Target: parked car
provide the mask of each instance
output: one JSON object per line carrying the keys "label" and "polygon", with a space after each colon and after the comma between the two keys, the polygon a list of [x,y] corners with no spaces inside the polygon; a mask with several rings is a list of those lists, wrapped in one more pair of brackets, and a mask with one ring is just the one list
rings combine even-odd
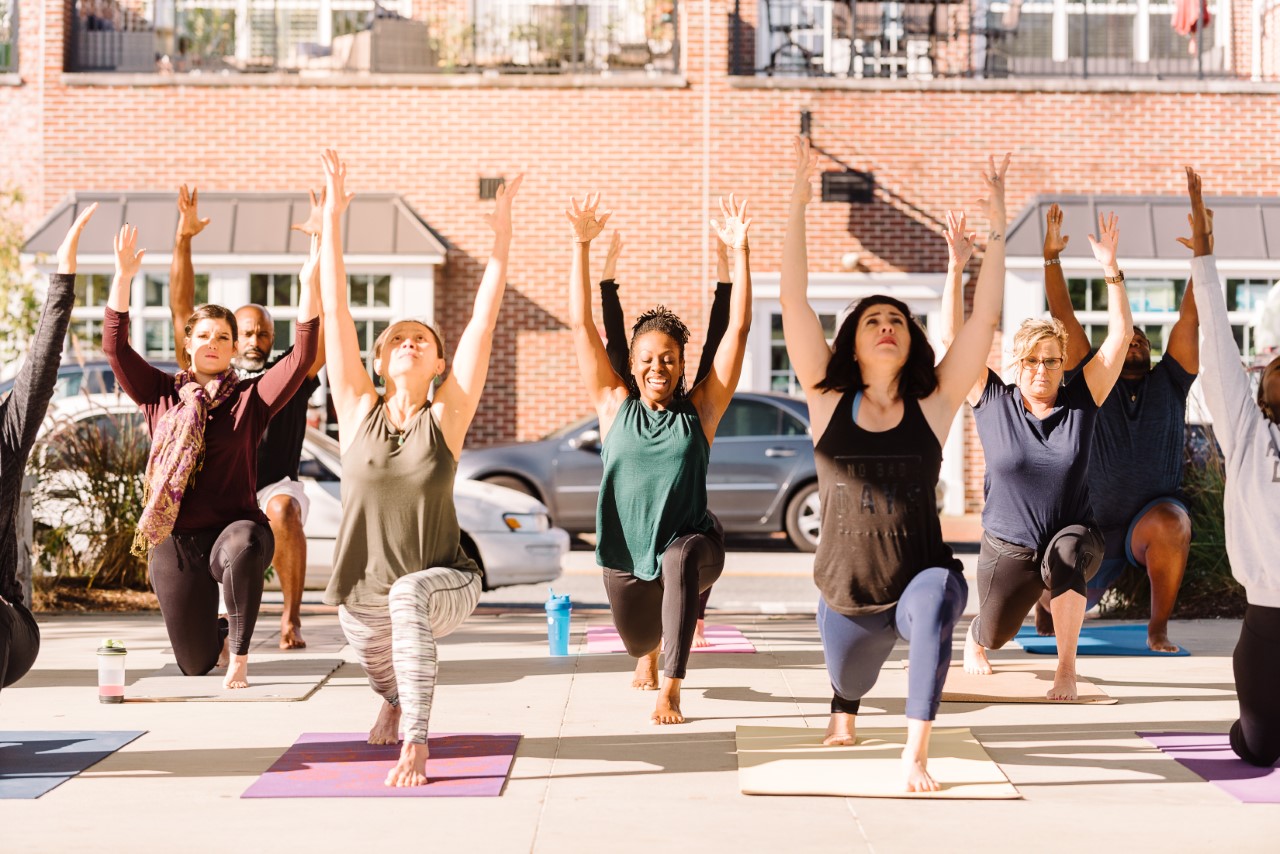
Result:
{"label": "parked car", "polygon": [[[737,392],[721,421],[712,447],[708,477],[708,502],[727,532],[785,532],[796,548],[809,553],[817,549],[820,519],[814,453],[805,401],[776,393]],[[598,419],[593,415],[575,421],[537,441],[499,445],[464,451],[459,462],[458,476],[523,491],[546,504],[556,524],[574,534],[594,532],[596,504],[602,472]]]}
{"label": "parked car", "polygon": [[[454,492],[464,549],[482,569],[484,590],[510,585],[553,581],[561,575],[561,561],[569,548],[569,536],[564,530],[551,526],[546,507],[526,494],[458,478]],[[331,573],[335,539],[341,520],[340,484],[341,468],[339,443],[314,428],[308,428],[304,442],[299,474],[311,504],[305,528],[308,546],[307,587],[325,586]],[[123,434],[146,438],[142,414],[130,399],[118,393],[68,397],[52,406],[43,430],[102,430],[113,438]],[[55,525],[71,507],[34,507],[36,520]],[[53,476],[75,478],[74,472],[59,471],[55,462]]]}
{"label": "parked car", "polygon": [[[115,375],[109,363],[104,360],[94,360],[80,364],[64,356],[64,361],[58,370],[51,402],[56,402],[69,397],[85,394],[99,394],[114,393],[118,390]],[[0,382],[0,399],[4,398],[11,390],[16,379],[12,377]],[[178,369],[177,363],[170,361],[153,362],[156,367],[174,374]]]}

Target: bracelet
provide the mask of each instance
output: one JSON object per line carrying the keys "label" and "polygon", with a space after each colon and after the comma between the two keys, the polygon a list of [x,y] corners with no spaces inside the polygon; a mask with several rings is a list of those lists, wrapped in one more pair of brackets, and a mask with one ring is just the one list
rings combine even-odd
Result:
{"label": "bracelet", "polygon": [[1056,258],[1046,259],[1044,261],[1044,266],[1047,267],[1053,265],[1061,266],[1060,258],[1054,257]]}
{"label": "bracelet", "polygon": [[1118,275],[1114,277],[1104,276],[1104,281],[1110,285],[1122,285],[1125,281],[1125,276],[1123,270],[1118,271]]}

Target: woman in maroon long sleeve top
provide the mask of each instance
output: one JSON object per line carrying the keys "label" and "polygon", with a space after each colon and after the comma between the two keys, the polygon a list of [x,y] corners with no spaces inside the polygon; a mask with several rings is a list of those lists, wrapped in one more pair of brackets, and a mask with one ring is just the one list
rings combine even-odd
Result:
{"label": "woman in maroon long sleeve top", "polygon": [[[154,442],[148,466],[148,502],[134,547],[149,549],[149,570],[179,667],[187,675],[204,675],[216,665],[225,638],[232,656],[224,687],[247,687],[247,655],[261,600],[264,574],[275,548],[270,527],[255,498],[257,446],[269,420],[296,392],[314,361],[318,334],[318,298],[306,287],[301,296],[295,343],[292,352],[257,379],[238,381],[230,368],[236,334],[234,313],[220,306],[202,306],[189,318],[181,345],[191,358],[192,369],[175,376],[151,366],[129,343],[129,297],[131,280],[139,269],[144,251],[136,251],[136,229],[125,225],[115,240],[116,270],[105,318],[103,348],[121,387],[142,409]],[[217,615],[217,584],[223,584],[229,624],[223,629]],[[164,481],[166,472],[174,475],[175,484]]]}

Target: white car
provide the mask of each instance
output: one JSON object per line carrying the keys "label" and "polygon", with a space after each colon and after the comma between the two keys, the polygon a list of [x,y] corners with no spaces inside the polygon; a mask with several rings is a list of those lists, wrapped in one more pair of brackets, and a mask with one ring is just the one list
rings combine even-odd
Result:
{"label": "white car", "polygon": [[[458,478],[454,494],[464,549],[482,569],[484,589],[518,584],[550,582],[560,577],[562,559],[569,549],[569,535],[562,529],[551,526],[546,507],[535,499],[514,490]],[[308,547],[307,588],[324,588],[331,574],[335,538],[341,522],[340,482],[341,466],[338,442],[310,427],[304,439],[299,475],[311,504],[305,528]],[[116,437],[123,419],[130,419],[137,435],[145,436],[143,417],[136,404],[121,394],[73,395],[53,403],[41,432],[68,429],[68,422],[75,422],[78,429],[95,428]],[[63,515],[55,507],[34,507],[35,518],[49,525]]]}

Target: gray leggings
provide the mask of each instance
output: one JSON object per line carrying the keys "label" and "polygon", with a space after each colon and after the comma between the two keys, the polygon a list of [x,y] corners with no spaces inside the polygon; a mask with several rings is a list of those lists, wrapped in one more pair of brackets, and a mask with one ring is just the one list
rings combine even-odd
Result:
{"label": "gray leggings", "polygon": [[661,640],[664,647],[664,672],[668,678],[681,679],[685,677],[698,616],[700,594],[711,587],[723,571],[725,552],[722,534],[718,527],[705,534],[689,534],[676,539],[663,554],[661,574],[653,580],[642,580],[626,571],[604,568],[604,581],[615,624],[628,653],[634,657],[641,657],[655,650]]}
{"label": "gray leggings", "polygon": [[481,575],[446,567],[434,567],[401,577],[392,585],[386,606],[340,606],[338,612],[341,628],[368,676],[371,687],[390,704],[402,708],[405,740],[425,745],[428,738],[428,726],[438,668],[436,640],[456,630],[475,609],[481,593]]}

